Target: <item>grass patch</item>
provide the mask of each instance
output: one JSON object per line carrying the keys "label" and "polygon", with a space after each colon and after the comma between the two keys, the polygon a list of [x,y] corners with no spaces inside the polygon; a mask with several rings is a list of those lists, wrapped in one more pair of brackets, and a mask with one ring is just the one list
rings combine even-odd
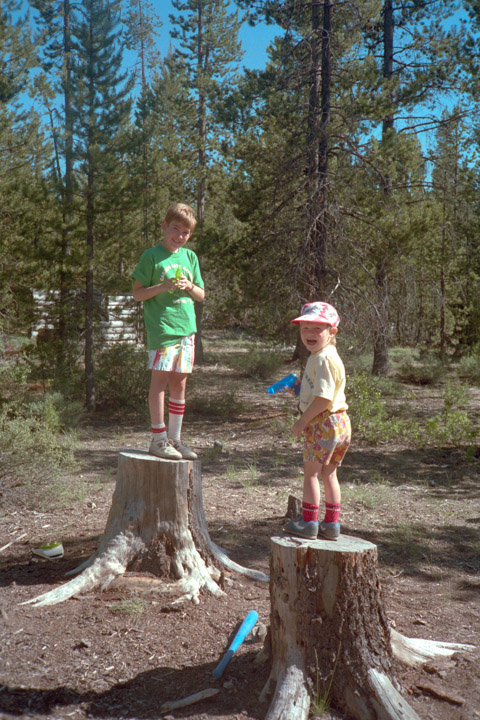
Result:
{"label": "grass patch", "polygon": [[40,483],[54,481],[63,473],[78,469],[73,453],[76,447],[76,435],[72,430],[64,429],[60,421],[60,414],[55,405],[55,398],[45,395],[42,399],[31,404],[18,407],[4,407],[0,413],[0,454],[2,458],[2,469],[4,474],[14,475],[19,481]]}
{"label": "grass patch", "polygon": [[110,610],[117,614],[125,615],[135,620],[139,620],[142,615],[145,611],[147,606],[145,601],[137,596],[131,597],[124,597],[118,602],[111,605]]}
{"label": "grass patch", "polygon": [[400,559],[414,562],[420,560],[424,554],[424,549],[422,544],[426,539],[428,534],[425,528],[421,526],[414,525],[410,522],[403,522],[392,528],[388,534],[389,549]]}
{"label": "grass patch", "polygon": [[351,505],[355,503],[360,504],[366,509],[371,510],[391,504],[393,496],[392,488],[386,484],[369,484],[367,483],[353,486],[342,485],[342,502]]}
{"label": "grass patch", "polygon": [[293,442],[296,439],[292,431],[292,427],[296,419],[296,415],[292,407],[291,402],[286,401],[284,409],[284,414],[273,419],[271,425],[274,436]]}

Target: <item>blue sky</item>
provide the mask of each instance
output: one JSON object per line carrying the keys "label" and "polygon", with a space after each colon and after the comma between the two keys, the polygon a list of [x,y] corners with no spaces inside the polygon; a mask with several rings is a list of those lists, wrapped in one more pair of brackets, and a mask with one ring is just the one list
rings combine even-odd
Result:
{"label": "blue sky", "polygon": [[[262,24],[252,27],[245,23],[240,30],[239,37],[245,54],[241,64],[250,69],[260,69],[264,68],[268,59],[266,49],[274,37],[282,31],[276,26]],[[160,7],[155,9],[164,25],[160,29],[158,41],[160,51],[163,56],[167,54],[171,41],[169,33],[170,24],[168,15],[177,13],[172,6],[171,0],[160,0]],[[21,9],[19,14],[23,15],[28,8],[28,0],[21,0]],[[231,2],[232,12],[236,9],[234,2]],[[31,14],[35,13],[30,10]]]}
{"label": "blue sky", "polygon": [[[266,49],[274,37],[282,31],[276,26],[262,24],[252,27],[245,23],[242,27],[239,34],[239,38],[241,42],[244,55],[241,65],[249,69],[264,69],[268,59]],[[163,26],[160,31],[159,46],[162,55],[166,55],[171,41],[169,33],[170,24],[168,19],[170,14],[176,14],[170,0],[161,0],[161,7],[156,10],[163,23]],[[234,12],[236,8],[235,4],[231,2],[232,12]]]}

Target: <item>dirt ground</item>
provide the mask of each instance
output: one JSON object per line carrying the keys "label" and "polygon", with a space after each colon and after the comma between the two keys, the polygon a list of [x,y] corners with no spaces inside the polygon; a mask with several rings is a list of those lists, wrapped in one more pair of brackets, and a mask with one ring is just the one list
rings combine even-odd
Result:
{"label": "dirt ground", "polygon": [[[102,417],[81,427],[78,454],[80,473],[62,480],[72,491],[65,507],[52,509],[42,492],[6,477],[0,492],[0,719],[52,720],[188,718],[192,720],[264,720],[269,704],[258,701],[270,668],[253,663],[262,646],[261,632],[250,636],[237,652],[219,681],[211,673],[226,649],[236,627],[251,608],[259,611],[259,629],[269,624],[269,585],[227,572],[226,597],[217,599],[203,593],[199,605],[189,604],[167,613],[162,600],[128,595],[115,589],[98,590],[52,607],[36,607],[20,604],[66,581],[65,573],[86,560],[95,550],[104,529],[115,484],[118,450],[148,447],[149,430],[141,419]],[[409,703],[422,720],[473,720],[480,717],[480,460],[467,458],[464,448],[414,448],[396,445],[367,446],[354,441],[340,472],[343,491],[342,532],[368,540],[378,545],[379,571],[386,614],[391,626],[408,637],[472,644],[476,648],[415,670],[399,667],[398,677]],[[301,495],[301,447],[285,432],[288,398],[266,396],[264,382],[247,381],[223,363],[213,361],[214,341],[209,345],[210,364],[197,368],[191,394],[235,389],[243,404],[222,418],[193,412],[185,417],[185,437],[201,456],[204,507],[212,540],[241,565],[269,573],[269,538],[282,529],[289,494]],[[439,408],[440,390],[414,387],[416,414],[434,413]],[[161,705],[208,688],[218,688],[218,695],[181,709],[162,713]],[[33,556],[31,548],[55,539],[62,540],[66,554],[61,559],[50,561]],[[474,398],[477,421],[480,413],[480,392]],[[345,718],[333,709],[324,718]]]}

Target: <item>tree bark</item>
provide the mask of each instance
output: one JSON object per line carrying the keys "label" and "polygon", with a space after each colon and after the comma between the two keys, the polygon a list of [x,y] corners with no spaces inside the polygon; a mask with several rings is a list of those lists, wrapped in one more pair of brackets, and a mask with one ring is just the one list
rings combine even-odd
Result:
{"label": "tree bark", "polygon": [[[325,290],[327,245],[328,239],[327,216],[328,212],[327,193],[327,179],[329,155],[329,142],[331,73],[332,0],[313,0],[311,4],[311,42],[310,46],[311,60],[309,71],[309,99],[307,123],[306,151],[307,161],[306,169],[308,193],[306,213],[305,247],[303,261],[304,266],[301,293],[303,301],[308,301],[323,298]],[[323,20],[319,11],[323,4]]]}
{"label": "tree bark", "polygon": [[233,570],[260,581],[268,580],[267,576],[257,571],[244,568],[231,561],[210,539],[203,509],[200,462],[163,460],[138,450],[126,450],[119,453],[117,482],[105,530],[96,553],[87,561],[73,572],[82,572],[79,576],[58,588],[30,600],[25,604],[52,605],[99,586],[103,589],[117,579],[118,584],[132,586],[173,597],[172,605],[178,605],[188,600],[198,603],[201,590],[217,596],[225,595],[220,585],[222,574],[215,564],[216,560]]}
{"label": "tree bark", "polygon": [[[387,246],[381,253],[376,262],[375,283],[377,297],[376,301],[378,306],[377,323],[374,334],[374,353],[372,373],[377,376],[387,376],[389,363],[388,350],[389,321],[388,316],[389,307],[388,284],[389,277],[388,272],[388,240],[385,239]],[[393,76],[394,40],[394,10],[392,0],[385,0],[383,8],[383,76],[387,83],[391,82]],[[392,90],[388,84],[388,91],[390,106],[382,121],[382,144],[386,145],[389,141],[394,128],[393,99]],[[386,209],[391,205],[392,187],[392,181],[387,172],[382,181],[382,189]]]}
{"label": "tree bark", "polygon": [[[383,608],[377,569],[377,549],[375,545],[357,538],[342,536],[335,544],[325,540],[307,541],[290,537],[271,537],[270,586],[271,610],[270,642],[273,661],[270,675],[262,694],[263,698],[276,688],[265,720],[307,720],[312,698],[325,708],[329,704],[357,720],[420,720],[401,695],[394,674],[395,649],[400,648],[403,661],[408,662],[409,653],[417,662],[422,652],[426,660],[427,654],[422,645],[425,641],[410,641],[397,633],[394,647]],[[430,643],[429,652],[453,652],[471,647],[449,644],[449,648],[436,648]]]}

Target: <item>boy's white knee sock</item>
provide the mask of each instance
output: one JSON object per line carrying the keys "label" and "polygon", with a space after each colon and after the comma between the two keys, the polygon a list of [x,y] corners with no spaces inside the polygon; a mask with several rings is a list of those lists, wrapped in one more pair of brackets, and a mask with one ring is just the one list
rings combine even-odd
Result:
{"label": "boy's white knee sock", "polygon": [[185,400],[177,400],[170,397],[168,404],[169,419],[168,420],[168,438],[174,441],[180,441],[182,425],[185,408]]}

